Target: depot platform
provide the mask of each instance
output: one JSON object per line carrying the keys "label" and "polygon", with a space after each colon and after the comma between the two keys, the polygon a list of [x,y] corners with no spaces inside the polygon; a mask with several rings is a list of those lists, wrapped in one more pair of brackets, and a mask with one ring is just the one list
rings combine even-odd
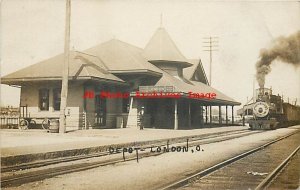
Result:
{"label": "depot platform", "polygon": [[42,160],[79,155],[82,154],[89,154],[104,151],[108,149],[108,147],[113,146],[125,147],[130,146],[140,146],[163,141],[180,139],[185,138],[185,139],[204,135],[229,131],[235,131],[247,129],[247,126],[228,126],[224,127],[208,128],[186,130],[149,129],[139,130],[134,128],[112,129],[96,129],[72,131],[64,134],[52,133],[42,130],[27,130],[1,129],[1,166],[13,165]]}

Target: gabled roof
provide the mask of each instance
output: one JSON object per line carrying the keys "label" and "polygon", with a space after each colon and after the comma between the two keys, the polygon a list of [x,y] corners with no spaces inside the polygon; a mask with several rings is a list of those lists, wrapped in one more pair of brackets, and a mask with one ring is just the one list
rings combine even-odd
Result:
{"label": "gabled roof", "polygon": [[[1,78],[2,84],[17,84],[20,82],[28,81],[57,80],[62,80],[62,75],[64,60],[64,54],[61,54],[46,60],[40,62],[20,70],[7,75]],[[69,73],[69,79],[74,79],[79,80],[84,79],[105,80],[117,82],[125,83],[123,80],[109,73],[105,68],[101,62],[101,60],[97,60],[89,55],[76,52],[70,52]]]}
{"label": "gabled roof", "polygon": [[180,51],[175,44],[167,32],[164,28],[161,27],[157,29],[157,30],[152,37],[144,49],[143,55],[151,62],[152,61],[168,61],[177,62],[188,63],[188,61]]}
{"label": "gabled roof", "polygon": [[[190,80],[197,81],[201,82],[205,84],[208,84],[208,81],[202,64],[201,59],[189,59],[189,62],[193,64],[191,67],[188,67],[183,69],[183,73],[184,77]],[[195,78],[198,77],[198,79]]]}
{"label": "gabled roof", "polygon": [[161,70],[155,66],[148,62],[146,58],[142,56],[142,49],[127,43],[121,41],[119,40],[113,39],[103,43],[94,47],[88,49],[83,52],[85,52],[99,57],[107,67],[110,72],[115,74],[116,73],[146,73],[154,75],[161,76]]}
{"label": "gabled roof", "polygon": [[183,79],[175,77],[171,75],[164,71],[163,70],[163,75],[161,79],[154,85],[157,86],[174,86],[176,92],[181,92],[187,94],[190,92],[197,93],[215,93],[216,95],[216,99],[208,99],[210,100],[203,99],[199,99],[197,100],[201,100],[212,103],[224,105],[240,105],[240,103],[231,98],[219,91],[207,85],[200,82],[193,81],[185,82],[188,79]]}

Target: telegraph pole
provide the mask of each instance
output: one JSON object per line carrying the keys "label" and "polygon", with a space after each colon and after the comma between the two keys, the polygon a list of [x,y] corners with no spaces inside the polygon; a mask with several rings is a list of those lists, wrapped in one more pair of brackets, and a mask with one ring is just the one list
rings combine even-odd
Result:
{"label": "telegraph pole", "polygon": [[202,47],[206,48],[202,51],[209,51],[210,53],[210,59],[209,76],[209,85],[212,86],[212,52],[215,51],[219,51],[216,49],[214,49],[218,47],[218,37],[213,37],[211,36],[209,37],[202,38],[204,39],[203,44],[204,42],[204,46]]}
{"label": "telegraph pole", "polygon": [[59,132],[60,133],[65,133],[66,131],[66,117],[65,113],[67,104],[68,84],[69,68],[69,59],[70,39],[70,25],[71,5],[71,0],[66,0],[66,12],[65,31],[65,38],[64,57],[64,61],[62,79],[61,97],[60,112]]}

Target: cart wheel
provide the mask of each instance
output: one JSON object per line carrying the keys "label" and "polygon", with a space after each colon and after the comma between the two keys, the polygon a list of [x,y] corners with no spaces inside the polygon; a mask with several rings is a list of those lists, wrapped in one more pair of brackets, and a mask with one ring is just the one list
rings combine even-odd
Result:
{"label": "cart wheel", "polygon": [[31,127],[35,125],[36,125],[36,121],[32,119],[29,123],[29,124]]}
{"label": "cart wheel", "polygon": [[49,129],[50,121],[49,119],[44,119],[42,123],[42,128],[46,130],[48,130]]}
{"label": "cart wheel", "polygon": [[24,130],[28,129],[29,122],[27,120],[23,119],[21,121],[20,119],[19,128],[19,129]]}

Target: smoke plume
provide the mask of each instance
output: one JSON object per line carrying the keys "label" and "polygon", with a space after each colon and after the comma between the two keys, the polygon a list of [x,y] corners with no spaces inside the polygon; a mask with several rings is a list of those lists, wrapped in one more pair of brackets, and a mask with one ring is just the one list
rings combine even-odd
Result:
{"label": "smoke plume", "polygon": [[274,40],[272,44],[272,47],[268,49],[261,49],[260,54],[260,59],[256,64],[256,78],[258,82],[260,87],[263,88],[265,83],[265,76],[272,71],[270,66],[274,60],[279,60],[283,62],[291,64],[295,66],[300,66],[300,31],[298,31],[298,32],[287,37],[280,37]]}

